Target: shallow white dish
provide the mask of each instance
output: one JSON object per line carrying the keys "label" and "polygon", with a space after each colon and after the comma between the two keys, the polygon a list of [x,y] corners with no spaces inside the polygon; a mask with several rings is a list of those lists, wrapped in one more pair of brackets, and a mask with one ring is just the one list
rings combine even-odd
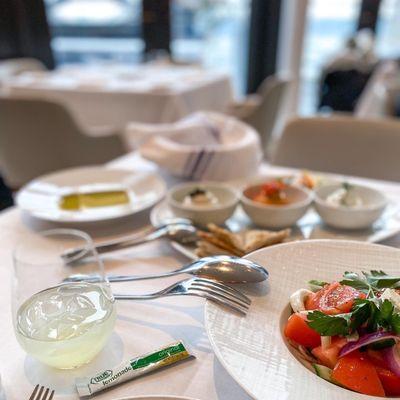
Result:
{"label": "shallow white dish", "polygon": [[[154,173],[135,172],[126,170],[108,169],[100,166],[76,168],[60,171],[37,178],[26,185],[17,193],[16,204],[23,210],[38,218],[55,222],[77,223],[84,222],[94,222],[123,217],[134,214],[149,208],[162,199],[167,191],[164,181]],[[70,193],[74,193],[84,188],[91,190],[106,190],[110,188],[117,188],[126,190],[130,198],[130,203],[118,206],[101,207],[75,211],[66,211],[59,208],[58,203],[61,196]]]}
{"label": "shallow white dish", "polygon": [[[334,229],[323,224],[320,218],[313,208],[309,209],[303,218],[298,221],[298,224],[292,227],[292,239],[329,239],[352,240],[374,243],[390,238],[400,232],[400,216],[398,207],[390,204],[380,219],[371,227],[367,229],[354,231]],[[162,201],[151,210],[150,217],[151,222],[154,226],[161,225],[169,219],[176,217],[166,201]],[[239,206],[231,218],[226,221],[226,226],[233,231],[238,231],[249,228],[256,228]],[[195,248],[191,245],[182,245],[175,242],[170,242],[175,249],[191,259],[196,259],[198,258],[194,252]]]}
{"label": "shallow white dish", "polygon": [[[205,182],[196,182],[192,183],[186,183],[174,186],[167,194],[167,201],[170,207],[176,216],[190,219],[195,223],[202,225],[209,223],[214,223],[219,225],[225,222],[233,213],[239,201],[238,194],[235,189],[221,183]],[[198,188],[210,191],[215,196],[218,201],[216,205],[205,206],[187,205],[182,202],[189,193]]]}
{"label": "shallow white dish", "polygon": [[240,317],[210,302],[206,302],[205,315],[206,329],[213,349],[221,363],[235,380],[256,400],[307,399],[351,400],[376,398],[355,393],[334,385],[320,378],[303,366],[288,349],[282,336],[282,328],[290,313],[288,298],[295,290],[304,287],[309,279],[317,279],[330,281],[340,278],[345,271],[361,272],[361,270],[380,269],[390,274],[397,273],[400,260],[400,250],[378,245],[347,241],[319,240],[288,243],[271,247],[257,251],[246,257],[264,266],[270,273],[268,284],[259,285],[258,291],[248,292],[253,302],[246,317]]}
{"label": "shallow white dish", "polygon": [[342,184],[335,184],[321,187],[316,190],[315,195],[315,206],[316,210],[325,223],[335,228],[342,229],[364,229],[372,225],[382,214],[387,204],[387,200],[383,193],[373,188],[361,185],[352,185],[352,191],[354,195],[360,197],[364,203],[362,206],[356,208],[354,207],[338,206],[329,204],[326,200],[329,195],[342,187]]}

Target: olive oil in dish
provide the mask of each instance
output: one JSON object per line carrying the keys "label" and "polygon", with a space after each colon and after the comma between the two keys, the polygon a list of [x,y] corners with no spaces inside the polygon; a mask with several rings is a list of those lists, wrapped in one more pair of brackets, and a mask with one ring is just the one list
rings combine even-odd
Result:
{"label": "olive oil in dish", "polygon": [[113,298],[109,286],[89,283],[73,283],[61,285],[36,293],[21,305],[17,312],[15,324],[15,328],[17,339],[24,350],[29,354],[46,364],[58,368],[65,369],[74,368],[87,363],[93,359],[104,346],[113,330],[116,318],[116,312]]}

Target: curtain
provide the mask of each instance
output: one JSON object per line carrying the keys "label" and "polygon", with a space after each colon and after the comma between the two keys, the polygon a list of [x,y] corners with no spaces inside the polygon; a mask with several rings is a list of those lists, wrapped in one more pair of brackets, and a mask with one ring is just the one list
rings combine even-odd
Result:
{"label": "curtain", "polygon": [[50,45],[50,34],[45,11],[45,5],[43,0],[0,0],[0,59],[27,57],[35,58],[41,61],[50,69],[54,68],[54,60]]}
{"label": "curtain", "polygon": [[278,44],[279,28],[281,4],[281,0],[252,0],[251,7],[250,33],[249,40],[248,84],[247,89],[248,93],[252,93],[256,91],[266,77],[275,74],[276,70],[277,50]]}
{"label": "curtain", "polygon": [[171,38],[170,17],[170,0],[142,0],[143,13],[142,20],[142,33],[145,44],[145,55],[155,51],[164,51],[170,55],[170,42]]}

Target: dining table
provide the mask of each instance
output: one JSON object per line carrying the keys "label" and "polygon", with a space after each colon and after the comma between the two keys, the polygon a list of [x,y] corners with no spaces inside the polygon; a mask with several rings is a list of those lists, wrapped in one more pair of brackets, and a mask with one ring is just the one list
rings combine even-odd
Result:
{"label": "dining table", "polygon": [[[123,301],[117,303],[117,319],[114,332],[103,351],[89,364],[74,370],[58,370],[47,367],[24,353],[18,344],[13,332],[11,309],[11,285],[13,266],[13,249],[17,244],[28,240],[42,230],[60,226],[53,223],[38,220],[14,207],[0,213],[0,290],[1,296],[0,309],[1,315],[0,344],[0,373],[7,400],[27,400],[35,385],[40,384],[55,390],[55,399],[78,399],[73,383],[76,377],[90,376],[97,372],[114,367],[123,361],[146,353],[182,339],[196,358],[194,359],[120,385],[99,393],[96,397],[100,400],[112,400],[147,395],[164,395],[179,396],[202,400],[245,400],[251,398],[227,372],[214,354],[206,333],[203,316],[204,300],[199,298],[173,297],[148,301]],[[143,274],[165,272],[179,267],[190,260],[172,248],[168,242],[161,240],[122,250],[105,256],[104,261],[107,272],[119,274]],[[139,231],[149,224],[149,210],[117,221],[74,226],[91,234],[95,241],[116,238],[124,234]],[[141,158],[138,153],[134,152],[106,164],[106,168],[127,169],[133,171],[159,171],[156,165]],[[118,293],[143,293],[160,289],[174,282],[178,278],[170,277],[164,279],[118,283]],[[370,180],[365,178],[347,177],[329,174],[333,178],[370,185],[383,191],[392,202],[400,203],[400,183]],[[298,171],[264,163],[260,168],[259,175],[291,174]],[[400,234],[395,234],[389,239],[384,240],[381,244],[400,247]],[[168,186],[175,184],[178,180],[163,174]],[[32,280],[42,278],[32,270]]]}
{"label": "dining table", "polygon": [[65,66],[52,71],[38,71],[26,72],[7,80],[1,89],[8,96],[18,97],[39,98],[59,102],[68,109],[81,127],[93,135],[100,134],[106,130],[122,130],[129,122],[150,123],[167,123],[174,122],[196,111],[209,111],[224,112],[233,101],[233,91],[229,75],[197,66],[184,66],[165,64],[144,64],[131,66],[118,64],[82,66]]}

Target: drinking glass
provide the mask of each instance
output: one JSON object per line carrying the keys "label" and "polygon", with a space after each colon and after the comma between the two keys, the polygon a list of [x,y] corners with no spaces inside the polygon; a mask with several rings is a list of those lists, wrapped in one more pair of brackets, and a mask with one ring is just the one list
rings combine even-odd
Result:
{"label": "drinking glass", "polygon": [[[88,234],[78,230],[68,229],[56,229],[43,232],[18,245],[14,251],[14,270],[12,286],[12,310],[14,329],[18,342],[27,353],[48,365],[64,369],[74,368],[87,363],[103,348],[114,328],[116,313],[113,296],[109,284],[105,278],[103,265]],[[61,254],[73,248],[78,248],[82,250],[77,256],[78,260],[84,253],[86,257],[84,262],[65,265]],[[94,282],[63,282],[64,279],[73,274],[94,274],[99,278]]]}

